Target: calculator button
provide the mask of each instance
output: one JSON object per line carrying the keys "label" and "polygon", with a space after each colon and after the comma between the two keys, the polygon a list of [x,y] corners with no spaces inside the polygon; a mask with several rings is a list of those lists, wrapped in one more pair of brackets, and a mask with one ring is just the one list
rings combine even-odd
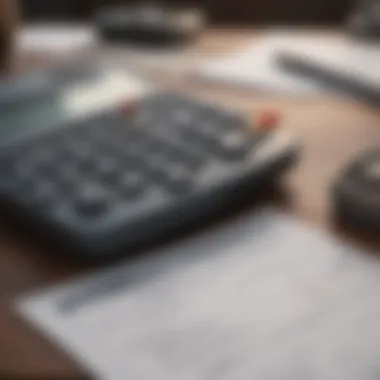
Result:
{"label": "calculator button", "polygon": [[181,146],[175,145],[166,148],[166,154],[167,160],[171,163],[179,163],[184,166],[189,170],[199,170],[202,165],[205,161],[205,156],[202,155],[191,150],[186,146]]}
{"label": "calculator button", "polygon": [[172,165],[167,167],[165,172],[163,175],[163,179],[162,183],[165,188],[171,192],[177,193],[187,191],[191,189],[192,182],[193,178],[192,173],[183,166],[181,165]]}
{"label": "calculator button", "polygon": [[246,123],[244,119],[239,115],[238,115],[233,112],[225,112],[218,116],[217,116],[215,121],[216,125],[220,126],[222,130],[233,130],[240,129],[241,127],[245,128],[246,127]]}
{"label": "calculator button", "polygon": [[119,185],[123,194],[128,197],[134,197],[142,195],[145,188],[146,190],[147,183],[142,173],[132,171],[122,175]]}
{"label": "calculator button", "polygon": [[239,152],[244,151],[247,145],[248,136],[245,134],[238,131],[232,131],[230,132],[225,134],[221,137],[220,144],[226,151],[227,152]]}
{"label": "calculator button", "polygon": [[50,201],[55,198],[56,194],[57,196],[57,191],[56,187],[53,182],[49,181],[39,181],[39,182],[35,184],[34,191],[37,199],[38,199],[42,201]]}
{"label": "calculator button", "polygon": [[11,193],[18,189],[20,186],[20,182],[15,179],[12,175],[1,175],[0,180],[0,191],[3,193]]}
{"label": "calculator button", "polygon": [[90,144],[78,142],[77,140],[76,142],[72,142],[68,144],[64,148],[67,154],[67,158],[74,158],[80,160],[86,160],[93,156],[93,150]]}
{"label": "calculator button", "polygon": [[193,116],[191,110],[185,109],[177,109],[179,110],[174,110],[173,113],[172,118],[175,125],[182,126],[186,126],[192,123],[193,119]]}
{"label": "calculator button", "polygon": [[132,168],[133,169],[141,169],[143,166],[142,162],[142,158],[138,153],[131,151],[125,151],[120,153],[120,162],[121,160],[123,166],[127,166]]}
{"label": "calculator button", "polygon": [[104,141],[114,141],[115,139],[119,139],[130,133],[131,127],[131,125],[129,121],[125,118],[123,118],[119,116],[119,119],[116,119],[111,121],[106,125],[105,126],[106,132],[107,132],[105,136],[103,136]]}
{"label": "calculator button", "polygon": [[55,176],[59,170],[53,162],[44,162],[42,163],[36,163],[35,172],[35,176],[43,178],[44,177],[48,178],[49,177]]}
{"label": "calculator button", "polygon": [[[73,190],[77,185],[81,178],[81,176],[77,168],[73,166],[69,165],[67,166],[57,167],[55,172],[53,174],[52,172],[52,177],[57,184],[61,189],[65,191],[69,190]],[[53,168],[49,169],[53,172]]]}
{"label": "calculator button", "polygon": [[30,161],[28,161],[22,160],[22,161],[15,163],[13,167],[13,172],[15,177],[21,181],[23,181],[33,177],[34,172],[35,168],[34,164]]}
{"label": "calculator button", "polygon": [[240,159],[245,157],[265,136],[253,136],[252,134],[239,131],[232,131],[222,135],[219,140],[215,147],[215,151],[218,156],[224,159]]}
{"label": "calculator button", "polygon": [[169,156],[162,151],[157,150],[156,152],[151,153],[147,155],[146,160],[147,168],[151,171],[160,171],[165,170],[166,166],[170,164],[172,161]]}
{"label": "calculator button", "polygon": [[111,181],[114,180],[117,175],[119,170],[119,166],[117,160],[111,157],[106,157],[99,161],[96,165],[96,171],[100,178],[107,181]]}
{"label": "calculator button", "polygon": [[20,188],[17,190],[19,198],[21,196],[21,200],[33,206],[37,206],[43,208],[50,207],[55,200],[58,199],[58,193],[56,188],[52,182],[36,182],[29,185],[28,187]]}
{"label": "calculator button", "polygon": [[124,155],[133,162],[141,162],[145,157],[144,152],[145,154],[146,146],[143,144],[135,143],[131,143],[130,145],[125,148]]}
{"label": "calculator button", "polygon": [[200,123],[199,128],[199,133],[200,133],[205,136],[213,138],[219,134],[220,132],[220,130],[218,130],[218,126],[213,122],[207,121],[208,122],[204,122]]}
{"label": "calculator button", "polygon": [[77,213],[83,216],[90,217],[96,217],[100,216],[106,212],[108,208],[109,204],[108,193],[102,187],[94,185],[90,185],[86,184],[86,185],[80,187],[75,197],[74,206]]}
{"label": "calculator button", "polygon": [[265,131],[272,131],[277,128],[278,125],[280,120],[280,115],[277,111],[273,110],[265,110],[260,113],[260,114],[256,122],[258,130]]}
{"label": "calculator button", "polygon": [[11,170],[12,162],[13,162],[12,158],[8,155],[4,155],[0,157],[0,174],[3,174],[4,172],[8,172]]}
{"label": "calculator button", "polygon": [[115,137],[113,138],[109,138],[105,141],[102,142],[102,144],[99,144],[99,150],[103,150],[104,152],[113,153],[118,153],[122,151],[125,147],[125,142],[119,137]]}
{"label": "calculator button", "polygon": [[206,136],[202,134],[199,130],[195,129],[194,126],[183,126],[178,128],[178,132],[181,137],[182,142],[186,143],[197,144],[202,143],[202,141],[205,141],[205,136],[207,140]]}
{"label": "calculator button", "polygon": [[45,145],[40,145],[35,148],[34,147],[33,153],[34,161],[40,163],[45,163],[53,161],[54,157],[54,152],[52,148],[47,144],[43,144]]}
{"label": "calculator button", "polygon": [[101,123],[96,122],[90,127],[88,132],[88,136],[91,140],[92,141],[99,142],[103,142],[105,138],[106,139],[107,139],[109,135],[109,131],[105,125]]}
{"label": "calculator button", "polygon": [[134,120],[134,124],[139,127],[145,127],[155,122],[156,118],[155,112],[147,107],[142,107],[136,113]]}

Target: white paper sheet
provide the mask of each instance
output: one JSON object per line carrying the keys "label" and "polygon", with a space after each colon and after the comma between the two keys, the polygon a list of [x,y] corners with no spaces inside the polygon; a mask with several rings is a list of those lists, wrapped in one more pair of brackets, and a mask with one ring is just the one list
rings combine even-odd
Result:
{"label": "white paper sheet", "polygon": [[206,59],[195,71],[196,75],[205,80],[212,81],[221,84],[255,89],[269,92],[280,93],[284,93],[292,95],[314,95],[323,91],[320,84],[297,77],[282,70],[278,65],[276,61],[276,56],[278,52],[289,47],[303,51],[312,47],[316,42],[320,42],[320,38],[305,36],[295,33],[278,33],[274,32],[258,40],[257,39],[243,48],[233,53],[213,59]]}
{"label": "white paper sheet", "polygon": [[337,40],[321,39],[311,43],[309,47],[305,47],[294,45],[283,46],[279,50],[285,52],[292,53],[301,57],[306,58],[315,64],[330,71],[338,73],[340,75],[344,74],[349,78],[353,78],[357,81],[370,86],[378,86],[380,95],[380,46],[378,42],[366,42],[354,40],[348,37]]}
{"label": "white paper sheet", "polygon": [[233,222],[143,258],[134,263],[127,262],[88,277],[25,297],[17,305],[17,310],[97,378],[107,380],[250,380],[254,379],[289,380],[301,379],[374,380],[380,373],[380,330],[378,326],[380,315],[380,262],[364,256],[361,252],[273,210],[262,211],[237,218]]}
{"label": "white paper sheet", "polygon": [[37,53],[46,53],[63,54],[72,53],[76,51],[84,50],[92,48],[97,42],[94,32],[92,28],[73,25],[68,25],[52,24],[54,25],[32,26],[22,27],[16,37],[16,46],[21,51],[31,51]]}
{"label": "white paper sheet", "polygon": [[380,91],[380,47],[378,43],[365,43],[345,37],[337,37],[297,32],[284,31],[271,33],[265,37],[232,54],[212,60],[207,60],[197,68],[196,74],[204,79],[224,84],[239,86],[272,92],[277,92],[296,95],[313,95],[326,91],[327,87],[316,81],[292,74],[281,68],[276,61],[277,55],[286,52],[306,57],[329,71],[336,71],[339,75],[344,74],[370,86],[378,86]]}

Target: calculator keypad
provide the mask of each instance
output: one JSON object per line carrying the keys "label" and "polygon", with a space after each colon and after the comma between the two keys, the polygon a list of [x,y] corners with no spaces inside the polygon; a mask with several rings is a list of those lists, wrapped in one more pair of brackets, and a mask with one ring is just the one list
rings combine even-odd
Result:
{"label": "calculator keypad", "polygon": [[106,189],[102,186],[96,184],[86,183],[76,189],[77,191],[74,197],[74,203],[75,209],[79,215],[87,217],[96,217],[101,215],[106,212],[110,202],[110,198]]}
{"label": "calculator keypad", "polygon": [[141,101],[137,108],[130,114],[124,110],[115,110],[83,120],[74,122],[66,128],[14,149],[8,154],[0,158],[1,175],[0,182],[0,191],[29,205],[47,210],[67,204],[77,217],[93,221],[120,209],[127,203],[142,202],[153,189],[158,190],[168,198],[180,196],[197,189],[199,175],[209,167],[218,163],[222,165],[244,158],[265,136],[251,133],[242,119],[234,115],[186,99],[180,96],[165,94],[160,95],[156,94]]}

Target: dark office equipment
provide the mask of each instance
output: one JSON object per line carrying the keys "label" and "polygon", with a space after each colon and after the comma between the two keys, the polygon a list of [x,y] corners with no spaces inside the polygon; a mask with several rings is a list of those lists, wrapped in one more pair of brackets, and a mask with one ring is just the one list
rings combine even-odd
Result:
{"label": "dark office equipment", "polygon": [[[293,140],[285,134],[276,132],[272,125],[267,125],[266,129],[254,131],[245,119],[225,109],[194,100],[182,95],[153,92],[139,100],[125,102],[122,97],[109,108],[101,110],[97,104],[91,110],[93,91],[89,83],[103,74],[94,70],[93,77],[84,71],[74,68],[49,74],[52,88],[60,81],[61,86],[36,102],[25,102],[25,98],[17,109],[0,111],[0,184],[1,204],[4,210],[9,210],[29,227],[53,239],[59,246],[80,257],[92,258],[109,257],[173,232],[181,227],[231,205],[245,194],[258,189],[275,178],[294,161],[297,151]],[[85,81],[80,94],[80,105],[72,101],[70,91],[78,81]],[[88,108],[86,113],[81,112],[81,103]]]}
{"label": "dark office equipment", "polygon": [[378,234],[380,233],[380,150],[376,149],[363,154],[347,167],[335,185],[333,191],[333,204],[335,216],[340,223]]}
{"label": "dark office equipment", "polygon": [[176,10],[149,6],[137,6],[133,7],[115,7],[99,12],[95,19],[95,23],[98,29],[99,34],[105,41],[120,44],[127,44],[155,46],[161,47],[166,46],[177,46],[188,42],[198,34],[202,25],[202,15],[198,12],[187,10]]}
{"label": "dark office equipment", "polygon": [[350,33],[355,37],[361,38],[369,40],[376,40],[380,39],[380,0],[363,0],[358,2],[358,4],[350,15],[347,22],[347,27]]}

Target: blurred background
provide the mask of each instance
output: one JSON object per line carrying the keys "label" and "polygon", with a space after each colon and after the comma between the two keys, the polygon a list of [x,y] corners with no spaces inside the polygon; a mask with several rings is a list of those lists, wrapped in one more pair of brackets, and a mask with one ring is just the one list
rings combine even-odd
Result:
{"label": "blurred background", "polygon": [[[187,5],[203,7],[207,10],[210,22],[221,24],[231,24],[240,23],[249,24],[253,23],[266,24],[298,24],[302,25],[309,24],[340,24],[353,4],[353,0],[268,0],[264,1],[258,0],[236,0],[232,1],[218,0],[195,0],[191,1],[175,0],[164,0],[158,4],[178,6]],[[139,2],[135,0],[53,0],[22,0],[23,15],[25,20],[31,21],[52,20],[84,20],[90,18],[94,11],[99,7],[117,4],[134,4]]]}

